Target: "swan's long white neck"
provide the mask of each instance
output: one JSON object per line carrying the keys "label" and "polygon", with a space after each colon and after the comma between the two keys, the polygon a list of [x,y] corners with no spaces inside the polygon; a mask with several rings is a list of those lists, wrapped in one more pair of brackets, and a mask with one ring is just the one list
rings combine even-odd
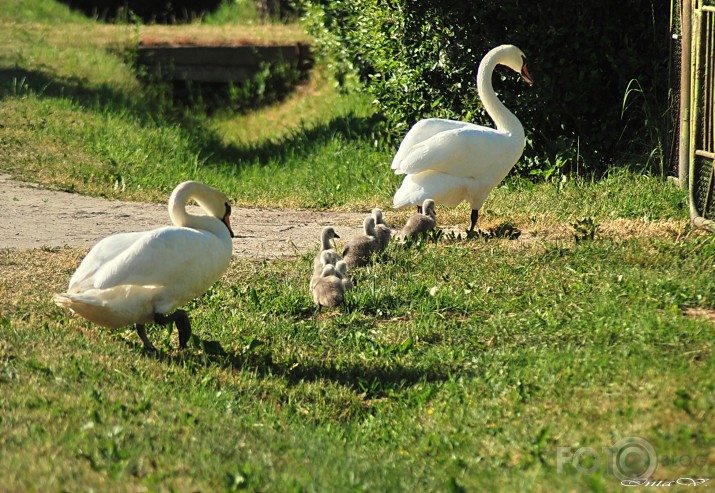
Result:
{"label": "swan's long white neck", "polygon": [[516,138],[523,141],[524,137],[524,131],[520,122],[516,116],[508,110],[498,98],[493,88],[492,81],[492,76],[495,68],[500,62],[501,51],[498,48],[489,52],[482,60],[478,69],[477,80],[478,93],[484,107],[489,115],[494,121],[498,130],[503,132],[510,133]]}
{"label": "swan's long white neck", "polygon": [[168,205],[169,216],[174,225],[180,227],[185,227],[207,231],[220,235],[228,231],[225,225],[217,218],[210,215],[197,215],[187,212],[186,207],[190,200],[195,199],[204,210],[208,210],[201,202],[201,192],[209,188],[197,182],[187,182],[176,188],[170,197]]}

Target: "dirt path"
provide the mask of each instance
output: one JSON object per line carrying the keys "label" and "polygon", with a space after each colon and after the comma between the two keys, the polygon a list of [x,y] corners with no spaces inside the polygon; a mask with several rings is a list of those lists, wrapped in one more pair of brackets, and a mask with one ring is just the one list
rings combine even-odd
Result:
{"label": "dirt path", "polygon": [[[145,230],[169,224],[167,205],[106,200],[69,193],[44,189],[34,184],[16,181],[0,173],[0,249],[26,249],[68,246],[89,248],[99,240],[113,233]],[[333,225],[344,240],[360,233],[362,221],[368,211],[354,213],[234,208],[232,226],[237,235],[233,242],[234,257],[258,259],[286,257],[317,249],[321,229],[327,225]],[[623,239],[638,236],[679,238],[687,229],[688,219],[651,221],[627,219],[615,219],[601,224],[599,231],[604,236]],[[568,223],[537,226],[523,231],[518,241],[508,242],[514,249],[527,246],[539,239],[573,240],[573,229]],[[439,225],[445,231],[463,232],[464,224],[457,226]]]}
{"label": "dirt path", "polygon": [[[11,180],[7,175],[0,175],[0,248],[27,249],[64,246],[89,247],[102,238],[114,233],[145,230],[169,224],[168,214],[165,205],[107,200],[58,191],[43,189],[32,184]],[[341,236],[347,238],[360,232],[362,221],[366,213],[347,213],[236,208],[232,216],[233,228],[237,235],[233,243],[233,256],[259,259],[291,256],[317,248],[321,229],[326,225],[333,225]]]}

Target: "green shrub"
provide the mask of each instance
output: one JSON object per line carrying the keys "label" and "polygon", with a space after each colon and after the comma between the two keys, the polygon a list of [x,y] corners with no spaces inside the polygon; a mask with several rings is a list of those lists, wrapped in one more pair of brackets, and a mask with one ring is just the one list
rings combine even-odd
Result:
{"label": "green shrub", "polygon": [[[391,124],[391,134],[399,139],[416,120],[427,117],[457,118],[493,125],[479,103],[475,81],[476,70],[483,55],[497,44],[516,44],[526,53],[535,85],[531,87],[498,69],[494,85],[507,106],[521,119],[527,133],[527,147],[520,170],[556,168],[568,163],[595,168],[629,152],[643,152],[643,146],[660,145],[656,142],[644,142],[642,135],[662,135],[657,132],[643,132],[643,126],[657,124],[643,118],[642,104],[660,104],[655,113],[662,116],[667,101],[668,6],[648,0],[607,0],[603,2],[578,2],[555,0],[539,2],[507,1],[404,0],[305,0],[302,5],[309,28],[319,47],[328,55],[337,80],[347,85],[353,75],[367,87]],[[628,111],[623,112],[625,91],[632,80],[639,80],[641,100],[629,100]]]}

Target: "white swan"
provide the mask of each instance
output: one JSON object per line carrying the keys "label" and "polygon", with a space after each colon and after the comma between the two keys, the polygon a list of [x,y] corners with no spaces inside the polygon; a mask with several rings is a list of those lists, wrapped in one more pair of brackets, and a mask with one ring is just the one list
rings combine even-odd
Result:
{"label": "white swan", "polygon": [[492,189],[501,182],[522,155],[525,142],[524,130],[520,122],[499,100],[494,92],[491,78],[496,65],[503,64],[520,74],[528,84],[534,83],[527,69],[525,57],[520,49],[512,45],[501,45],[488,52],[480,63],[477,78],[478,93],[485,109],[496,124],[496,129],[486,127],[467,122],[432,118],[418,121],[406,135],[393,159],[391,167],[396,174],[406,174],[401,186],[394,195],[393,202],[395,208],[421,204],[426,198],[433,198],[437,204],[453,207],[467,199],[472,209],[470,233],[474,230],[478,219],[478,212]]}
{"label": "white swan", "polygon": [[[167,226],[148,231],[116,234],[103,239],[91,249],[71,278],[67,292],[53,296],[55,303],[101,326],[115,328],[136,324],[136,329],[146,349],[155,349],[146,335],[144,324],[153,322],[163,325],[174,322],[178,328],[180,348],[184,348],[191,334],[190,324],[186,311],[174,309],[205,293],[228,267],[232,252],[231,209],[226,194],[198,182],[188,181],[177,186],[171,194],[168,205],[169,215],[174,226]],[[210,215],[202,216],[188,213],[185,206],[192,198]]]}

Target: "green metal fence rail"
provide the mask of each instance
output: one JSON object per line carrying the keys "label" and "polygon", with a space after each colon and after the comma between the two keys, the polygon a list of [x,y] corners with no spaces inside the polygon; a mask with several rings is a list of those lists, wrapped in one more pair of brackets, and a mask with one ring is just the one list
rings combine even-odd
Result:
{"label": "green metal fence rail", "polygon": [[679,151],[679,174],[681,186],[689,188],[690,215],[693,225],[715,231],[715,132],[715,5],[710,5],[703,0],[681,0],[681,44],[680,113],[679,124],[680,128]]}

